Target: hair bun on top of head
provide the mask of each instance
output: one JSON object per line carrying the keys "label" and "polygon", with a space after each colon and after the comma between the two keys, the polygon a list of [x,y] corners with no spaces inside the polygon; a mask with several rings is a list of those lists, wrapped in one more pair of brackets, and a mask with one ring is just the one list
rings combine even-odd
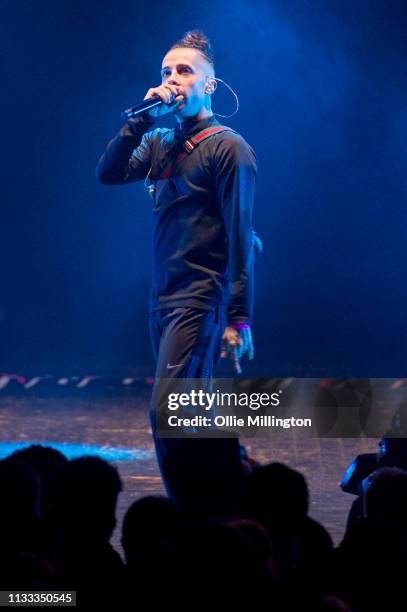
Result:
{"label": "hair bun on top of head", "polygon": [[183,47],[188,48],[192,48],[200,51],[211,64],[214,64],[214,56],[210,41],[207,37],[202,31],[198,30],[192,30],[185,33],[183,37],[173,45],[172,45],[171,49],[179,48]]}

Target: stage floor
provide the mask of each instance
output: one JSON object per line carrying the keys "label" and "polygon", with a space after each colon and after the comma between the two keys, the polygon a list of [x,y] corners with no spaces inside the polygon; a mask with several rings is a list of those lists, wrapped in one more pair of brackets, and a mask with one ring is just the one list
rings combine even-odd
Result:
{"label": "stage floor", "polygon": [[[117,515],[117,525],[112,542],[121,553],[120,538],[121,524],[125,511],[134,500],[144,495],[164,493],[154,453],[147,413],[149,393],[148,387],[145,391],[118,394],[112,391],[101,395],[53,395],[21,395],[0,397],[0,458],[4,457],[17,447],[34,442],[49,443],[63,451],[69,458],[88,453],[97,454],[112,462],[119,470],[123,483],[123,490],[119,499]],[[280,461],[300,471],[306,476],[310,491],[310,515],[322,523],[329,532],[335,543],[339,543],[343,535],[348,512],[354,497],[341,491],[339,484],[345,469],[357,454],[367,452],[377,452],[379,439],[320,439],[296,440],[293,436],[291,440],[259,438],[242,439],[250,454],[261,462]]]}

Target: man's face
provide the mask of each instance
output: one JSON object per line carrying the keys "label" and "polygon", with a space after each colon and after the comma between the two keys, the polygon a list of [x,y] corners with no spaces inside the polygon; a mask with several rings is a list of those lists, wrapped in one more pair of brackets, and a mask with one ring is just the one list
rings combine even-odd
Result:
{"label": "man's face", "polygon": [[180,119],[197,115],[205,105],[210,108],[209,97],[205,90],[212,82],[207,77],[213,77],[214,73],[212,65],[208,62],[200,52],[194,49],[186,48],[177,48],[169,51],[163,59],[161,72],[163,84],[169,84],[179,87],[180,92],[185,98],[174,113]]}

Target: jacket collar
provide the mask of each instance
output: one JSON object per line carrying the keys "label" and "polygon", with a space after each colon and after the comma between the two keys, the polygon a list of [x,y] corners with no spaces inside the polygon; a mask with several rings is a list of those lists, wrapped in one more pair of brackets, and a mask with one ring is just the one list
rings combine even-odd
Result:
{"label": "jacket collar", "polygon": [[199,120],[193,119],[195,118],[187,119],[182,122],[177,122],[174,131],[174,135],[175,139],[180,140],[184,140],[189,137],[191,137],[210,126],[216,125],[220,125],[220,124],[213,114],[212,116]]}

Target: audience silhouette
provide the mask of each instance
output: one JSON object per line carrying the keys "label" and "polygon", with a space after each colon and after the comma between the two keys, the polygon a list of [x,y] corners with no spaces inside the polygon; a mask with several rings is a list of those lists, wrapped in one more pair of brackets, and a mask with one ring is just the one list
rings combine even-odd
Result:
{"label": "audience silhouette", "polygon": [[405,609],[403,590],[407,551],[407,471],[398,467],[383,467],[374,472],[358,502],[359,511],[349,523],[342,542],[335,548],[326,529],[308,515],[309,495],[307,482],[301,473],[283,464],[253,465],[251,472],[242,462],[238,452],[225,452],[226,445],[238,449],[230,440],[183,440],[168,460],[167,470],[175,497],[149,496],[134,501],[127,510],[122,525],[123,560],[110,542],[116,523],[116,506],[122,483],[117,468],[98,457],[85,456],[72,460],[51,448],[35,444],[0,461],[0,526],[1,530],[0,585],[2,590],[76,590],[78,608],[86,609],[98,606],[121,610],[131,609],[140,598],[140,588],[154,594],[155,603],[182,607],[227,605],[239,608],[248,605],[279,611],[304,610],[350,612]]}

